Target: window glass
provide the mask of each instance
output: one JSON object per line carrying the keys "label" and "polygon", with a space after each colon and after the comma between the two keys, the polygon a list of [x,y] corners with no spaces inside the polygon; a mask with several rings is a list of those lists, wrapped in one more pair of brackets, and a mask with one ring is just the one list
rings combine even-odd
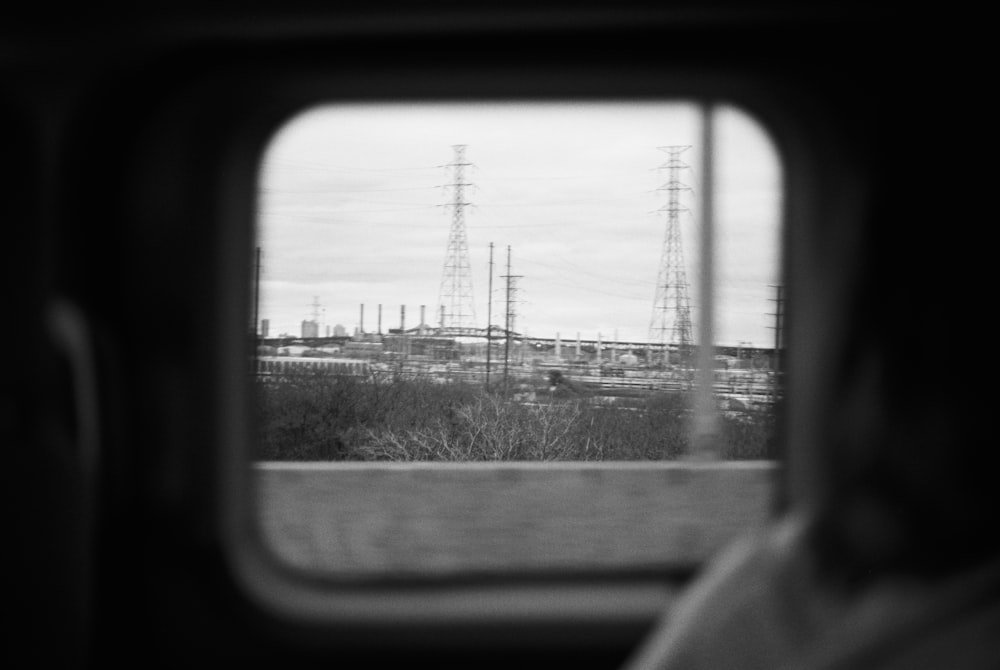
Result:
{"label": "window glass", "polygon": [[672,103],[526,104],[507,103],[336,105],[313,108],[292,119],[275,135],[261,165],[258,243],[253,330],[257,337],[255,386],[259,405],[257,458],[261,461],[638,461],[675,459],[690,451],[692,393],[700,336],[700,195],[712,183],[715,227],[715,324],[712,345],[722,459],[766,459],[774,455],[774,402],[780,397],[777,350],[784,305],[779,273],[780,165],[768,137],[752,119],[734,108],[719,108],[714,115],[714,180],[705,180],[700,130],[703,117],[697,105]]}

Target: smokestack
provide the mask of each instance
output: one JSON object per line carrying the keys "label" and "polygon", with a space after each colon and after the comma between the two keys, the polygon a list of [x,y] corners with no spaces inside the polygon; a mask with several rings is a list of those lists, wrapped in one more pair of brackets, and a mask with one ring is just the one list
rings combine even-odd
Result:
{"label": "smokestack", "polygon": [[560,335],[557,331],[555,339],[555,358],[561,358],[561,342]]}
{"label": "smokestack", "polygon": [[405,332],[405,305],[401,305],[400,310],[400,316],[401,320],[400,325],[400,330]]}
{"label": "smokestack", "polygon": [[378,304],[377,316],[377,320],[378,334],[381,335],[382,333],[382,304]]}
{"label": "smokestack", "polygon": [[360,322],[359,329],[361,334],[364,334],[364,305],[363,302],[360,306]]}
{"label": "smokestack", "polygon": [[426,306],[421,304],[420,309],[420,321],[418,325],[419,329],[419,334],[422,335],[424,334],[425,320],[425,310]]}

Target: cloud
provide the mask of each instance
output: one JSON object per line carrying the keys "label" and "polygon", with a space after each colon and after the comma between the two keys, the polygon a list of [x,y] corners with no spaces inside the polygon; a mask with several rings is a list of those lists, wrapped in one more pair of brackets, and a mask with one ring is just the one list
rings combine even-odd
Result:
{"label": "cloud", "polygon": [[[484,327],[489,299],[489,244],[493,243],[494,323],[501,314],[507,249],[511,248],[511,271],[517,278],[516,306],[520,328],[540,337],[613,335],[633,341],[647,338],[665,231],[664,193],[656,191],[669,177],[661,168],[668,156],[657,147],[675,144],[692,146],[681,155],[691,167],[681,177],[691,188],[684,203],[695,211],[699,188],[698,112],[688,104],[501,105],[351,105],[316,108],[300,115],[275,136],[261,169],[259,241],[263,249],[261,317],[271,319],[271,332],[297,332],[301,321],[312,316],[314,298],[323,305],[325,322],[357,326],[362,303],[372,315],[378,303],[397,314],[401,304],[416,318],[420,304],[436,314],[454,208],[456,169],[454,145],[465,144],[462,206],[476,314]],[[772,337],[762,317],[774,309],[781,171],[773,147],[752,120],[731,109],[719,113],[717,200],[720,279],[718,343],[767,342]],[[697,310],[697,217],[694,211],[683,220],[682,237],[693,308]]]}

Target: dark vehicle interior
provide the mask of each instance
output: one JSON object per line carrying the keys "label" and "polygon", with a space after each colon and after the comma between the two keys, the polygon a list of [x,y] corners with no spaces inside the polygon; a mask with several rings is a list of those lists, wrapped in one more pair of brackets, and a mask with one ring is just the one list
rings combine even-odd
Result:
{"label": "dark vehicle interior", "polygon": [[[989,381],[988,258],[974,161],[984,131],[952,66],[957,55],[927,43],[967,21],[946,7],[933,19],[878,3],[686,2],[545,2],[161,3],[111,10],[87,7],[4,9],[0,25],[0,92],[4,305],[2,340],[7,362],[0,416],[5,495],[14,530],[6,537],[7,667],[104,667],[119,660],[154,667],[226,661],[298,667],[743,668],[999,668],[1000,652],[1000,534]],[[638,100],[664,98],[737,103],[757,116],[775,139],[785,166],[786,392],[771,522],[759,535],[716,555],[663,571],[598,571],[332,584],[269,564],[253,551],[245,461],[254,416],[246,387],[257,164],[270,132],[292,113],[315,102],[476,99]]]}

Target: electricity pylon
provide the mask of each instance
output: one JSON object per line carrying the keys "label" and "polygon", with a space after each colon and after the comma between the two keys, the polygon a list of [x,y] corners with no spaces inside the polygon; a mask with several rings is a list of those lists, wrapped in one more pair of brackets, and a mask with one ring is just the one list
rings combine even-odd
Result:
{"label": "electricity pylon", "polygon": [[474,331],[476,324],[472,287],[471,271],[464,215],[464,208],[471,204],[465,201],[465,188],[472,185],[465,182],[464,168],[472,164],[465,162],[465,145],[453,145],[454,158],[452,163],[446,166],[452,168],[453,181],[445,187],[452,190],[452,202],[445,206],[452,207],[452,219],[443,271],[439,297],[441,320],[441,329],[451,334],[460,334]]}
{"label": "electricity pylon", "polygon": [[679,178],[681,170],[690,167],[679,158],[691,145],[658,147],[669,155],[668,161],[659,169],[668,169],[668,181],[657,190],[668,191],[668,202],[657,211],[666,213],[667,220],[649,332],[650,343],[661,347],[664,362],[668,361],[668,345],[675,345],[682,363],[690,356],[693,340],[687,280],[681,239],[680,214],[689,210],[681,204],[681,192],[690,190]]}

